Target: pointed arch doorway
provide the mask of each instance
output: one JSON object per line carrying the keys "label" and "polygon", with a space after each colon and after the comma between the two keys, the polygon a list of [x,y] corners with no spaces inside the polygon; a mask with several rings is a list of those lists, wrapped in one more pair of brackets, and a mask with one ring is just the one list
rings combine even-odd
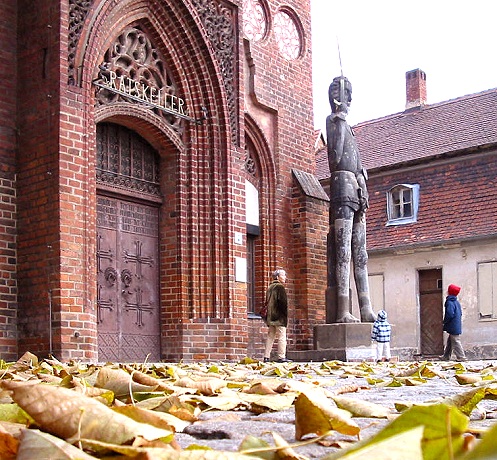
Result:
{"label": "pointed arch doorway", "polygon": [[129,362],[140,361],[156,362],[160,360],[160,345],[159,264],[159,155],[142,137],[124,126],[108,123],[99,123],[97,129],[97,310],[99,361]]}

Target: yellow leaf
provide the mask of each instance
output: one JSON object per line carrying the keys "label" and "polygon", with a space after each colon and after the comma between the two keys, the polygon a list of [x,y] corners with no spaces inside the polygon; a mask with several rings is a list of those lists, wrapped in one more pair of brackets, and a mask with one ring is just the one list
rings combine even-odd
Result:
{"label": "yellow leaf", "polygon": [[[448,460],[457,457],[462,451],[464,444],[463,436],[467,428],[469,419],[456,408],[441,404],[432,404],[430,405],[416,405],[405,411],[397,418],[390,423],[378,433],[367,441],[373,443],[378,442],[411,429],[418,426],[423,427],[423,438],[422,442],[423,456],[424,460]],[[448,455],[449,449],[455,454],[452,458]]]}
{"label": "yellow leaf", "polygon": [[287,460],[304,460],[304,457],[296,453],[282,437],[278,434],[272,431],[271,433],[275,442],[275,445],[278,449],[278,457]]}
{"label": "yellow leaf", "polygon": [[168,413],[150,410],[128,405],[128,406],[117,407],[113,409],[114,411],[122,414],[138,422],[147,424],[166,430],[181,432],[192,423],[180,419]]}
{"label": "yellow leaf", "polygon": [[378,442],[364,445],[366,446],[347,454],[347,451],[340,454],[339,458],[347,460],[370,460],[374,459],[389,460],[423,460],[423,455],[421,447],[421,443],[423,435],[423,427],[416,427],[414,428],[397,434]]}
{"label": "yellow leaf", "polygon": [[[201,411],[198,407],[190,403],[179,400],[181,399],[177,396],[173,395],[166,398],[162,398],[162,400],[160,404],[153,407],[154,410],[169,413],[185,421],[192,422],[197,421]],[[148,408],[150,409],[153,408],[146,405],[141,405],[140,403],[140,407]],[[148,400],[143,403],[146,403],[153,400]]]}
{"label": "yellow leaf", "polygon": [[466,415],[469,416],[479,402],[484,398],[486,390],[482,387],[472,389],[461,394],[456,394],[456,395],[443,398],[440,401],[441,403],[457,407],[458,409]]}

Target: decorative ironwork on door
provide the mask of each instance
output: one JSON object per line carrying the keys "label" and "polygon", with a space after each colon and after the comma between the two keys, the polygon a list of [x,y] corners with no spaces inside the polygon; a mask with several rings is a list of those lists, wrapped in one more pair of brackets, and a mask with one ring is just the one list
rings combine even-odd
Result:
{"label": "decorative ironwork on door", "polygon": [[[109,361],[133,361],[142,360],[156,361],[160,359],[159,343],[160,327],[158,292],[158,272],[157,265],[158,243],[157,236],[150,236],[153,229],[157,235],[158,211],[156,207],[133,203],[111,197],[99,196],[97,200],[97,242],[98,291],[97,308],[99,351],[99,359]],[[115,226],[107,224],[115,221]]]}
{"label": "decorative ironwork on door", "polygon": [[[158,361],[160,357],[160,327],[158,241],[158,208],[156,203],[159,192],[159,159],[157,153],[144,139],[125,127],[112,124],[99,124],[97,128],[97,184],[107,193],[97,195],[97,309],[99,361]],[[132,201],[137,194],[150,196],[151,204]]]}

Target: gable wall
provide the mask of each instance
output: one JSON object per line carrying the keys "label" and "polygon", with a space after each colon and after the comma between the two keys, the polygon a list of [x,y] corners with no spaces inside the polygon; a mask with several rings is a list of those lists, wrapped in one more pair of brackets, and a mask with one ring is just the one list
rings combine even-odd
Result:
{"label": "gable wall", "polygon": [[[408,245],[423,245],[451,240],[468,239],[497,234],[497,221],[495,217],[497,210],[497,151],[491,150],[480,154],[469,153],[450,160],[428,162],[415,167],[399,169],[379,174],[371,170],[368,185],[370,197],[370,208],[367,215],[367,242],[369,252]],[[420,184],[419,212],[417,222],[403,225],[387,225],[387,193],[394,185],[403,184]]]}

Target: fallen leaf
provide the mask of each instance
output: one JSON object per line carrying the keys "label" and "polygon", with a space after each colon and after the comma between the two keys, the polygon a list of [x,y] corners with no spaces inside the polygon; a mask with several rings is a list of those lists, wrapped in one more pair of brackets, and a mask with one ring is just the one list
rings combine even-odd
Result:
{"label": "fallen leaf", "polygon": [[130,396],[131,398],[132,393],[137,392],[154,391],[157,387],[157,385],[143,385],[133,381],[131,374],[121,369],[114,369],[107,367],[103,367],[99,370],[95,384],[95,387],[102,388],[113,391],[116,397],[120,398],[124,396]]}
{"label": "fallen leaf", "polygon": [[456,374],[455,377],[457,381],[460,385],[466,385],[471,384],[482,381],[482,377],[481,375],[473,374]]}
{"label": "fallen leaf", "polygon": [[304,435],[311,434],[322,435],[332,430],[338,431],[343,434],[354,435],[358,435],[360,431],[359,427],[351,418],[350,412],[333,407],[330,402],[323,393],[319,392],[301,393],[295,401],[295,435],[297,440],[301,440]]}
{"label": "fallen leaf", "polygon": [[423,427],[419,426],[392,436],[377,442],[369,442],[360,448],[354,448],[350,453],[342,452],[338,455],[326,456],[323,460],[343,459],[348,460],[369,460],[373,459],[390,460],[423,460],[423,454],[421,446],[421,442],[423,437]]}
{"label": "fallen leaf", "polygon": [[188,377],[184,377],[176,382],[176,386],[189,388],[194,389],[200,393],[209,396],[217,393],[223,388],[227,386],[227,382],[225,380],[217,378],[209,378],[198,380],[194,380]]}
{"label": "fallen leaf", "polygon": [[[35,429],[26,430],[22,432],[16,460],[51,459],[63,460],[64,459],[70,460],[74,459],[83,460],[93,460],[96,458],[87,454],[83,451],[59,438]],[[1,458],[4,459],[3,455]]]}
{"label": "fallen leaf", "polygon": [[497,444],[495,441],[497,438],[497,425],[494,425],[493,427],[483,434],[482,439],[477,443],[475,445],[473,449],[469,451],[465,457],[464,455],[464,460],[489,460],[497,458]]}
{"label": "fallen leaf", "polygon": [[183,431],[183,430],[192,423],[180,419],[168,413],[150,410],[128,405],[120,407],[113,408],[114,411],[122,414],[136,421],[136,422],[145,423],[161,429],[177,432]]}
{"label": "fallen leaf", "polygon": [[351,413],[356,417],[386,418],[392,413],[387,408],[378,404],[372,403],[367,401],[341,396],[335,396],[331,397],[340,409],[344,409]]}
{"label": "fallen leaf", "polygon": [[456,407],[449,406],[442,404],[433,404],[422,406],[414,406],[404,412],[369,440],[372,443],[377,442],[419,426],[423,426],[423,434],[422,447],[424,460],[452,460],[448,453],[452,451],[455,458],[463,452],[464,440],[463,436],[468,426],[469,421],[467,417],[460,412]]}
{"label": "fallen leaf", "polygon": [[26,382],[1,381],[1,385],[5,388],[12,391],[14,401],[28,413],[42,429],[64,439],[73,439],[85,438],[120,444],[127,442],[139,436],[149,439],[167,438],[171,436],[171,431],[158,429],[149,425],[138,423],[127,417],[115,412],[101,403],[74,391],[45,384],[34,384]]}
{"label": "fallen leaf", "polygon": [[439,399],[439,403],[446,404],[457,407],[458,409],[466,415],[469,416],[479,402],[484,398],[485,394],[485,388],[481,387],[472,389],[461,394],[458,394]]}
{"label": "fallen leaf", "polygon": [[12,433],[8,431],[3,429],[0,424],[0,458],[3,460],[16,460],[18,451],[19,441]]}

